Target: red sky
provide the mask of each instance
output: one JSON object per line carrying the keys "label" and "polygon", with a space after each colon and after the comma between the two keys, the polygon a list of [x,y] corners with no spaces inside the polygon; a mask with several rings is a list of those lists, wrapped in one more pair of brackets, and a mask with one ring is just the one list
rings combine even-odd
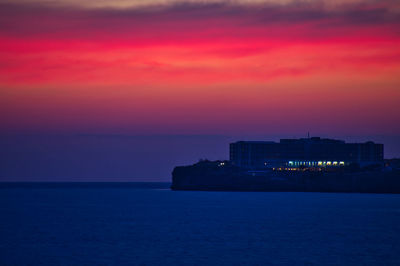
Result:
{"label": "red sky", "polygon": [[310,131],[316,134],[345,135],[400,135],[400,8],[396,1],[223,1],[145,1],[123,1],[82,3],[72,0],[42,2],[33,0],[0,1],[0,132],[7,133],[185,134],[297,134]]}

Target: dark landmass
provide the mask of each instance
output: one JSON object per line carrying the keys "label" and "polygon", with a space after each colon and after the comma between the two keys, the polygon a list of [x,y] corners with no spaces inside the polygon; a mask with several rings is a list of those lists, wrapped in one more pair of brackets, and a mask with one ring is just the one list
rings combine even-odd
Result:
{"label": "dark landmass", "polygon": [[398,168],[399,159],[385,161],[385,167],[369,168],[361,169],[353,166],[334,171],[311,171],[306,169],[299,171],[293,171],[251,170],[233,166],[227,161],[202,161],[190,166],[183,166],[175,167],[172,173],[172,184],[171,189],[176,190],[230,191],[250,191],[303,192],[335,192],[368,193],[400,193],[400,171]]}

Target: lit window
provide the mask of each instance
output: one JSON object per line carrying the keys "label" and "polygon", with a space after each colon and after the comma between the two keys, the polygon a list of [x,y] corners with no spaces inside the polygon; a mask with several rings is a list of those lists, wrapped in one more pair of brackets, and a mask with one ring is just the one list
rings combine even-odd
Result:
{"label": "lit window", "polygon": [[328,160],[327,165],[331,165],[331,161],[329,161]]}
{"label": "lit window", "polygon": [[322,161],[318,161],[318,166],[322,166],[323,162],[322,164]]}

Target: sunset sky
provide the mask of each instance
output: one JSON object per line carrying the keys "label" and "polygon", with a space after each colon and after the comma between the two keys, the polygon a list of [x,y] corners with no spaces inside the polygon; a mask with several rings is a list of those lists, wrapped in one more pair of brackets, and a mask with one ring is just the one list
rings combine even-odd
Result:
{"label": "sunset sky", "polygon": [[137,135],[172,134],[212,134],[232,136],[247,135],[304,135],[310,130],[314,135],[343,136],[400,135],[400,2],[396,0],[291,1],[265,0],[210,1],[128,0],[103,1],[53,0],[0,0],[0,133],[5,134],[112,134]]}
{"label": "sunset sky", "polygon": [[400,5],[398,1],[137,1],[79,1],[75,0],[53,1],[18,0],[8,1],[0,0],[0,86],[1,130],[5,132],[88,133],[143,134],[169,133],[199,134],[296,133],[309,131],[325,134],[400,134]]}

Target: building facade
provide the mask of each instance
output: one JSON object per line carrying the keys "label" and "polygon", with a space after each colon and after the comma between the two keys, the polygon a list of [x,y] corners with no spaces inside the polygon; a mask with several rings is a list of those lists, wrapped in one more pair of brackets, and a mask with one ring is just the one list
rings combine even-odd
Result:
{"label": "building facade", "polygon": [[304,167],[313,167],[317,168],[330,167],[339,167],[355,163],[361,166],[374,165],[383,163],[383,144],[377,144],[371,141],[363,143],[346,143],[342,140],[324,139],[317,137],[312,138],[290,139],[281,139],[280,142],[266,141],[240,141],[230,144],[230,160],[233,165],[246,168],[260,168],[291,167],[295,168]]}

